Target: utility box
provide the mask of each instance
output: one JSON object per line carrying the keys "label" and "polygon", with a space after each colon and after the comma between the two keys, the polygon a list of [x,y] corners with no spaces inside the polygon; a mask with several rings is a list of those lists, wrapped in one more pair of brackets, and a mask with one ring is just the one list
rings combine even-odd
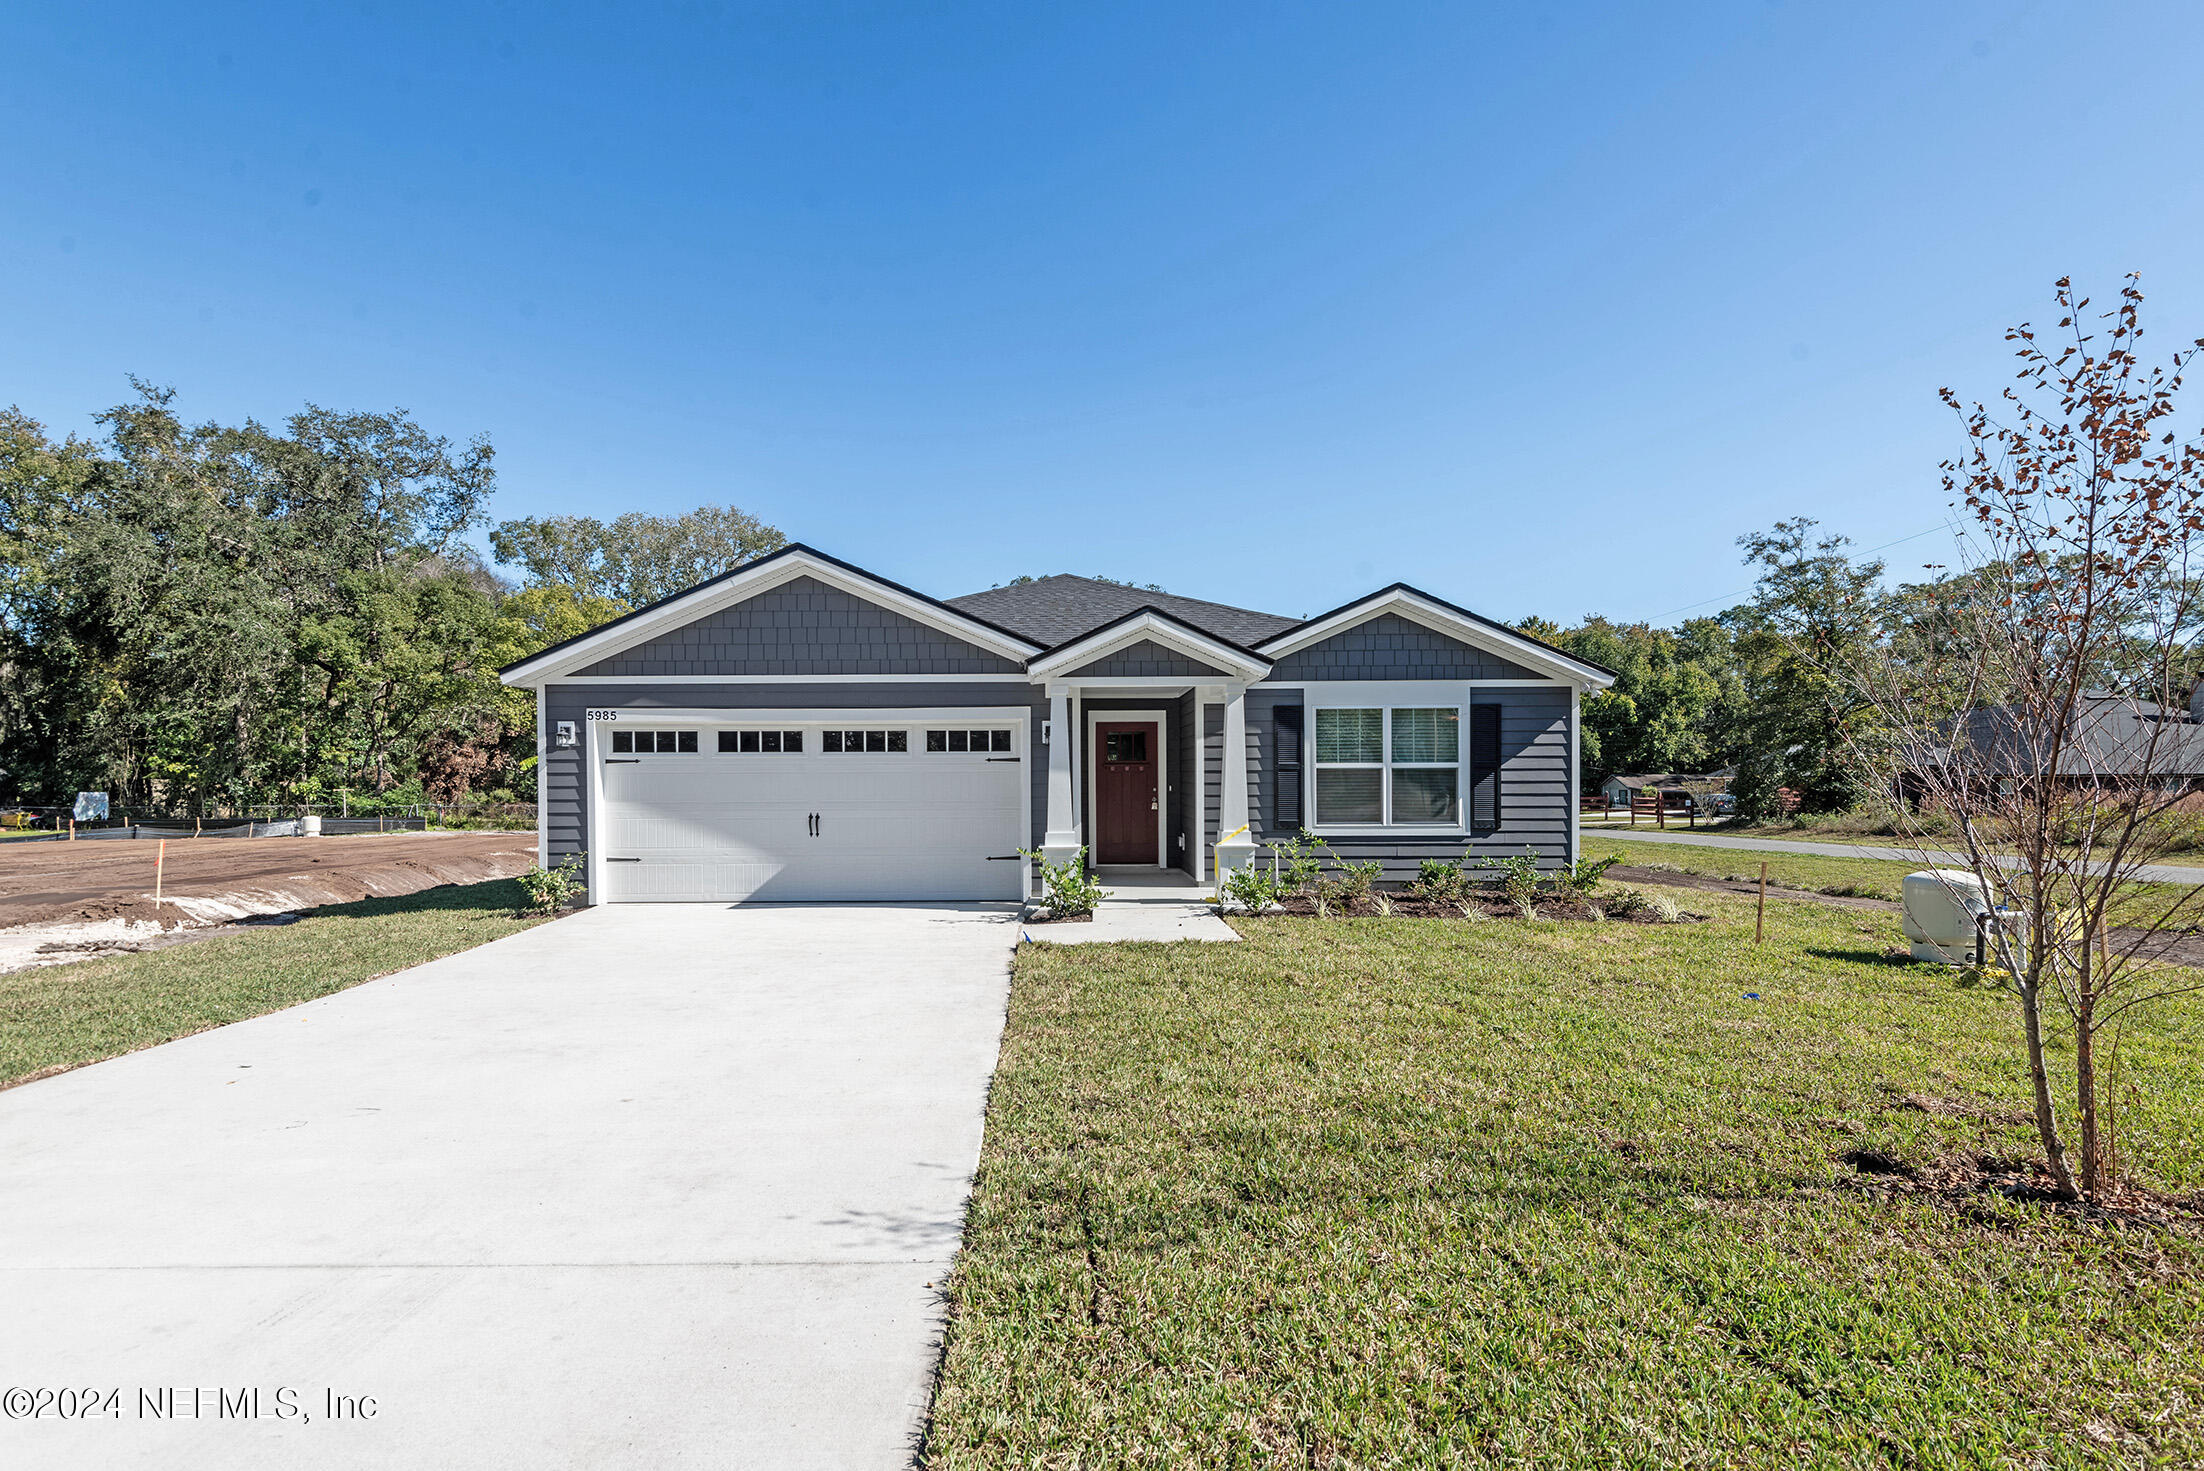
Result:
{"label": "utility box", "polygon": [[1902,882],[1903,927],[1915,959],[1954,965],[1978,964],[1976,949],[1983,919],[1989,929],[2012,933],[2021,918],[2008,908],[1995,904],[1994,897],[1972,873],[1962,870],[1942,869],[1909,873]]}

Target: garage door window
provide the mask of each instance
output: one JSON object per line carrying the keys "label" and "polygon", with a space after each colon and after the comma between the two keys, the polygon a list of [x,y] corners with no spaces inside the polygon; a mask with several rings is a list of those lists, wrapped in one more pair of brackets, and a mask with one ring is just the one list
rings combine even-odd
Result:
{"label": "garage door window", "polygon": [[619,730],[612,734],[612,749],[616,754],[695,753],[698,749],[698,734],[695,730],[672,731],[639,731]]}
{"label": "garage door window", "polygon": [[829,753],[904,753],[908,751],[908,731],[900,729],[854,729],[850,730],[827,730],[822,733],[822,750]]}
{"label": "garage door window", "polygon": [[1006,729],[959,730],[927,730],[925,750],[932,753],[962,753],[1009,752],[1011,745],[1011,732]]}
{"label": "garage door window", "polygon": [[794,754],[801,753],[804,748],[804,736],[801,730],[758,730],[730,731],[718,732],[718,750],[723,753],[771,753]]}

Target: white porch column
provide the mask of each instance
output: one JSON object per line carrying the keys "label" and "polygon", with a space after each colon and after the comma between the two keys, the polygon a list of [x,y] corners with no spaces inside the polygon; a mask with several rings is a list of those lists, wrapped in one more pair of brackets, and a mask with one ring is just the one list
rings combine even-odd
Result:
{"label": "white porch column", "polygon": [[1076,743],[1072,720],[1070,688],[1066,685],[1049,685],[1050,711],[1046,828],[1042,845],[1043,855],[1051,865],[1072,861],[1080,845],[1074,806],[1074,759]]}
{"label": "white porch column", "polygon": [[1580,795],[1581,767],[1580,762],[1581,702],[1583,686],[1572,684],[1570,688],[1570,705],[1567,748],[1569,816],[1567,830],[1566,862],[1573,868],[1579,858],[1582,819]]}
{"label": "white porch column", "polygon": [[1222,740],[1219,825],[1216,853],[1216,877],[1221,881],[1223,875],[1248,863],[1256,846],[1251,833],[1248,794],[1245,701],[1245,685],[1236,683],[1226,686]]}

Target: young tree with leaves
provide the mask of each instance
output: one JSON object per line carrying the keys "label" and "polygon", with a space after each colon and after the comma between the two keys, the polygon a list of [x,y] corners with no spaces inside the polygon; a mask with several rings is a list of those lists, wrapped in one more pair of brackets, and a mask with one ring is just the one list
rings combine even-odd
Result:
{"label": "young tree with leaves", "polygon": [[[2191,923],[2195,889],[2161,905],[2138,902],[2140,870],[2167,854],[2174,835],[2165,819],[2204,753],[2204,727],[2189,722],[2185,701],[2197,653],[2199,552],[2204,543],[2204,438],[2172,428],[2183,372],[2204,338],[2150,368],[2139,357],[2141,292],[2130,276],[2115,307],[2092,316],[2067,279],[2058,281],[2055,340],[2026,324],[2009,332],[2022,366],[1999,411],[1941,392],[1962,423],[1968,450],[1944,466],[1945,485],[1966,520],[1962,575],[1908,591],[1904,637],[1825,665],[1875,717],[1851,727],[1854,760],[1876,765],[1954,821],[1972,881],[2000,907],[1983,919],[1986,937],[2019,1005],[2034,1117],[2049,1173],[2062,1194],[2102,1201],[2120,1188],[2101,1041],[2138,1007],[2204,985],[2197,972],[2157,964],[2162,933]],[[2054,1069],[2046,1036],[2062,1017],[2072,1060]]]}
{"label": "young tree with leaves", "polygon": [[1851,755],[1865,724],[1873,724],[1875,708],[1837,674],[1862,652],[1879,645],[1878,589],[1884,566],[1880,561],[1854,562],[1846,552],[1847,537],[1815,534],[1818,522],[1802,517],[1778,522],[1771,531],[1738,538],[1748,564],[1761,568],[1752,602],[1726,616],[1736,629],[1736,647],[1745,671],[1746,715],[1735,795],[1740,816],[1777,816],[1776,792],[1785,787],[1796,793],[1804,811],[1831,812],[1855,808],[1866,794],[1865,774]]}

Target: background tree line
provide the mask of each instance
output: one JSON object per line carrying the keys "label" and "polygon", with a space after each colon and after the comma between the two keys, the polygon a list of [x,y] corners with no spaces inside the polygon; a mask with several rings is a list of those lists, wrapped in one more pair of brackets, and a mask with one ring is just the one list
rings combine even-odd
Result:
{"label": "background tree line", "polygon": [[[679,515],[489,519],[495,453],[484,439],[457,446],[399,413],[345,413],[309,406],[278,427],[186,423],[166,390],[139,383],[137,398],[97,416],[98,438],[55,437],[18,410],[0,411],[0,797],[59,802],[78,789],[110,791],[136,807],[191,811],[249,804],[332,801],[340,791],[399,800],[533,797],[534,719],[531,698],[497,683],[500,666],[786,544],[779,531],[730,506]],[[1798,793],[1807,812],[1849,810],[1875,790],[1853,757],[1867,712],[1827,673],[1864,648],[1903,655],[1933,609],[1962,591],[1955,577],[1886,589],[1882,568],[1801,517],[1739,540],[1760,581],[1738,607],[1664,627],[1591,616],[1571,626],[1527,617],[1521,630],[1619,672],[1615,686],[1585,700],[1581,774],[1588,788],[1612,774],[1738,768],[1734,788],[1745,816],[1773,815],[1780,787]],[[502,576],[465,538],[478,527],[517,581]]]}
{"label": "background tree line", "polygon": [[1516,625],[1527,634],[1617,671],[1615,685],[1583,702],[1582,776],[1587,788],[1616,773],[1701,772],[1734,766],[1733,790],[1741,817],[1764,819],[1780,814],[1782,789],[1794,792],[1804,813],[1844,812],[1878,798],[1883,784],[1862,767],[1863,727],[1876,719],[1852,683],[1835,673],[1865,656],[1901,657],[1918,652],[1925,611],[1962,594],[1962,579],[1949,576],[1887,588],[1882,561],[1855,558],[1843,536],[1820,534],[1816,521],[1802,516],[1738,539],[1744,562],[1760,574],[1749,599],[1727,610],[1668,628],[1591,618],[1568,628],[1534,617]]}
{"label": "background tree line", "polygon": [[518,584],[496,573],[464,538],[489,522],[495,454],[485,439],[457,446],[399,413],[345,413],[309,406],[278,427],[186,423],[166,390],[137,382],[138,397],[98,416],[98,438],[55,437],[18,409],[0,410],[0,794],[18,801],[61,801],[77,790],[108,790],[139,810],[204,811],[249,804],[333,801],[340,790],[392,799],[533,798],[534,718],[531,697],[498,684],[500,666],[784,543],[781,533],[734,509],[707,507],[680,517],[528,518],[490,527],[495,554],[524,572]]}

